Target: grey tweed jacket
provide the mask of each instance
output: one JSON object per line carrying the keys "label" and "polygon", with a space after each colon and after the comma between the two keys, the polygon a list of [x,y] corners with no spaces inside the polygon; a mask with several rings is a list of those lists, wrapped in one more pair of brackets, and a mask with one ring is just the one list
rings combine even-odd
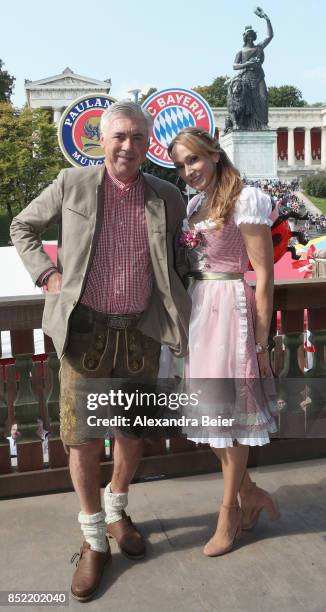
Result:
{"label": "grey tweed jacket", "polygon": [[[52,338],[59,357],[64,353],[68,338],[69,319],[82,294],[95,250],[102,222],[104,197],[102,183],[104,165],[84,168],[70,168],[61,171],[56,179],[13,220],[11,227],[11,238],[34,282],[53,264],[43,249],[40,236],[49,225],[58,224],[59,228],[57,268],[62,274],[62,288],[59,294],[46,293],[42,330]],[[151,175],[145,174],[145,212],[148,229],[150,252],[154,275],[154,284],[150,303],[137,325],[143,333],[170,347],[176,355],[182,355],[186,348],[191,305],[190,299],[175,269],[174,252],[174,236],[177,227],[185,216],[185,207],[179,190],[169,183]]]}

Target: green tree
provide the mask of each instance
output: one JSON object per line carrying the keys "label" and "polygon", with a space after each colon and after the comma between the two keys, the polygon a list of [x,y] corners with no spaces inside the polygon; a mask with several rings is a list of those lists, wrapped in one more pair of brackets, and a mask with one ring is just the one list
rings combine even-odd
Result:
{"label": "green tree", "polygon": [[0,58],[0,102],[9,102],[12,94],[15,78],[9,74],[7,70],[3,70],[3,62]]}
{"label": "green tree", "polygon": [[142,93],[142,94],[139,99],[139,104],[143,104],[144,101],[150,96],[157,91],[157,88],[153,87],[150,87],[146,93]]}
{"label": "green tree", "polygon": [[50,122],[48,112],[42,109],[32,109],[25,107],[21,110],[15,108],[10,104],[1,102],[0,107],[0,208],[6,209],[10,220],[46,187],[58,173],[60,169],[68,165],[61,153],[57,139],[56,126]]}
{"label": "green tree", "polygon": [[320,173],[320,174],[308,177],[303,181],[303,188],[309,195],[321,198],[326,198],[326,173]]}
{"label": "green tree", "polygon": [[[269,95],[269,106],[276,107],[302,107],[307,106],[307,102],[302,97],[302,92],[297,87],[290,85],[284,85],[279,87],[271,86],[268,91]],[[227,106],[227,93],[229,77],[227,76],[217,76],[211,85],[199,86],[193,87],[193,90],[203,96],[210,106],[215,107]],[[319,103],[315,106],[323,105]]]}
{"label": "green tree", "polygon": [[217,76],[211,85],[203,86],[198,86],[191,88],[196,92],[203,96],[210,106],[217,107],[226,106],[227,100],[227,86],[225,82],[229,80],[229,76]]}
{"label": "green tree", "polygon": [[268,98],[270,107],[302,107],[307,106],[307,102],[302,98],[302,93],[299,89],[294,86],[290,85],[284,85],[279,87],[275,86],[268,87]]}
{"label": "green tree", "polygon": [[179,176],[177,172],[174,168],[168,168],[162,167],[154,163],[151,160],[147,159],[142,163],[142,170],[147,173],[151,174],[169,182],[177,186],[182,192],[185,188],[185,184],[183,180]]}

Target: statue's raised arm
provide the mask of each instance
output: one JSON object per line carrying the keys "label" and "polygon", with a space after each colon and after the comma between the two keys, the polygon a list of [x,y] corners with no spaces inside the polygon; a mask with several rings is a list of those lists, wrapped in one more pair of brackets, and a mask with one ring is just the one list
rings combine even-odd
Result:
{"label": "statue's raised arm", "polygon": [[265,48],[269,43],[272,39],[274,35],[272,25],[270,20],[267,14],[259,7],[257,7],[254,12],[257,16],[261,18],[266,20],[267,28],[267,36],[261,43],[257,43],[262,47]]}

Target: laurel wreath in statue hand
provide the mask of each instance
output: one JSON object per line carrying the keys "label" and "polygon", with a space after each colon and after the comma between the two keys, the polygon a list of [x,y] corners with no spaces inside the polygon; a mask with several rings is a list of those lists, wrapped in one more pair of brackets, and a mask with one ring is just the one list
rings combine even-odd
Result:
{"label": "laurel wreath in statue hand", "polygon": [[261,7],[256,7],[256,10],[255,8],[254,12],[257,16],[261,18],[268,19],[268,17],[264,12]]}

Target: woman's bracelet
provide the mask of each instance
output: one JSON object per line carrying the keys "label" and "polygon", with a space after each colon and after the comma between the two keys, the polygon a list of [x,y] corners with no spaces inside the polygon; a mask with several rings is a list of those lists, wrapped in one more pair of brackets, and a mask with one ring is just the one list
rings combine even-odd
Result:
{"label": "woman's bracelet", "polygon": [[267,345],[264,345],[259,342],[257,342],[255,346],[256,348],[256,353],[259,354],[268,352],[269,347],[268,343]]}

